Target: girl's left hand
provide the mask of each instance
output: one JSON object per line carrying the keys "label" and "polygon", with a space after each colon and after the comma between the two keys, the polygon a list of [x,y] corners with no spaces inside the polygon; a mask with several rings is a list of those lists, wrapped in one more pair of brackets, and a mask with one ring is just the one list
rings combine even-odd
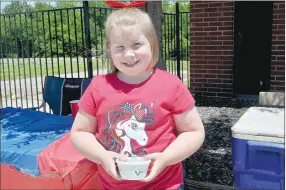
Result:
{"label": "girl's left hand", "polygon": [[152,164],[151,171],[145,178],[140,181],[147,182],[148,182],[152,180],[167,166],[167,161],[165,157],[164,159],[164,154],[162,153],[152,153],[142,157],[146,160],[150,160],[149,159],[153,162],[149,163]]}

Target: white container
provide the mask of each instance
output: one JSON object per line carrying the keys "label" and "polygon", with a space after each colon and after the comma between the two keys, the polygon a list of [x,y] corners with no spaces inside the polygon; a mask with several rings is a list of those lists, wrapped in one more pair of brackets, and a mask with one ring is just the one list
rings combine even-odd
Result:
{"label": "white container", "polygon": [[143,158],[137,157],[128,157],[126,161],[121,161],[117,159],[116,160],[117,166],[118,164],[119,173],[122,179],[127,180],[141,180],[145,178],[148,170],[149,165],[151,161],[152,160],[144,160]]}

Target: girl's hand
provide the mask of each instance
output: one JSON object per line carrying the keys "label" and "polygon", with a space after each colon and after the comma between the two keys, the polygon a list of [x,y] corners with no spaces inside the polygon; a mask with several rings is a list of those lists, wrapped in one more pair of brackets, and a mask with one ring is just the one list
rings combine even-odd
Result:
{"label": "girl's hand", "polygon": [[126,161],[127,157],[127,156],[120,154],[117,153],[112,151],[107,151],[104,155],[100,164],[104,168],[107,173],[115,179],[117,180],[121,180],[119,173],[118,173],[116,165],[115,160],[118,159],[121,161]]}
{"label": "girl's hand", "polygon": [[143,180],[140,181],[147,182],[148,182],[152,180],[158,175],[160,174],[163,169],[167,166],[167,161],[165,157],[164,159],[164,154],[162,153],[151,153],[153,154],[149,154],[143,157],[146,161],[147,160],[151,159],[151,163],[149,164],[152,164],[151,171]]}

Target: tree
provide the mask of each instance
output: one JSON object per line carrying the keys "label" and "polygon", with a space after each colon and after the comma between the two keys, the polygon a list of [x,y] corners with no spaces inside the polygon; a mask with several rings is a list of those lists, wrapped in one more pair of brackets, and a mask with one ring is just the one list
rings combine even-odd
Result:
{"label": "tree", "polygon": [[32,11],[32,6],[27,3],[28,2],[12,1],[11,4],[5,6],[3,10],[3,14],[12,14],[19,13],[28,12]]}

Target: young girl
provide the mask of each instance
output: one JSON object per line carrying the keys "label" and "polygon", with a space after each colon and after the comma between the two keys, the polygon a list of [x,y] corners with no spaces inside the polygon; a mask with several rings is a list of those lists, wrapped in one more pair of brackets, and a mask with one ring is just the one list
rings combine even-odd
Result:
{"label": "young girl", "polygon": [[[178,77],[167,72],[154,68],[158,60],[159,50],[155,29],[148,14],[136,8],[125,8],[114,11],[108,18],[106,24],[107,53],[112,70],[111,74],[94,76],[92,81],[79,102],[79,111],[75,119],[71,132],[71,139],[75,148],[88,159],[98,164],[99,178],[103,189],[179,189],[183,183],[182,168],[182,161],[198,150],[204,141],[204,128],[196,108],[194,99],[187,88],[183,84]],[[116,168],[115,158],[125,161],[126,156],[140,156],[153,161],[151,170],[144,180],[138,181],[121,180]]]}

